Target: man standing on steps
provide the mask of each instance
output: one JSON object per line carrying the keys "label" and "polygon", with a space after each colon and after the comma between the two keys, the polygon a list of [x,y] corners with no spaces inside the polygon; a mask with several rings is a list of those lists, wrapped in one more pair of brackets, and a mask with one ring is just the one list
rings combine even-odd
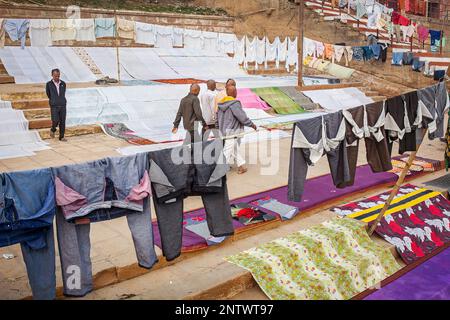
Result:
{"label": "man standing on steps", "polygon": [[51,72],[52,77],[51,81],[47,82],[46,87],[46,93],[49,99],[49,103],[51,111],[52,126],[50,130],[50,134],[51,138],[55,138],[56,127],[59,126],[59,141],[67,141],[64,137],[65,130],[66,114],[66,106],[67,102],[65,96],[66,89],[66,85],[64,81],[60,80],[60,69],[53,69]]}

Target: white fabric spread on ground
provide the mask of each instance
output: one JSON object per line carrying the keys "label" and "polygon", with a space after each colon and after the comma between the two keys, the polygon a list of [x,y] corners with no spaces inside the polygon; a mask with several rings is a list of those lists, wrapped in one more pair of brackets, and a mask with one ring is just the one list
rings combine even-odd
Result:
{"label": "white fabric spread on ground", "polygon": [[356,107],[363,105],[369,104],[374,102],[371,98],[367,97],[363,92],[356,88],[343,88],[339,89],[333,89],[319,90],[301,91],[314,102],[320,104],[322,108],[332,112],[345,109]]}
{"label": "white fabric spread on ground", "polygon": [[[245,71],[240,68],[236,62],[225,54],[220,54],[216,52],[202,53],[195,49],[177,48],[121,48],[120,53],[121,75],[121,80],[130,80],[134,79],[145,80],[177,79],[184,78],[196,78],[206,80],[212,78],[219,80],[225,80],[231,77],[237,77],[246,75]],[[86,48],[86,50],[104,75],[117,78],[117,67],[116,52],[114,48]]]}
{"label": "white fabric spread on ground", "polygon": [[72,48],[66,47],[25,47],[25,50],[18,47],[5,47],[0,49],[0,58],[4,65],[9,75],[13,76],[17,84],[28,83],[46,83],[50,78],[50,71],[54,68],[59,68],[61,71],[61,78],[68,82],[83,82],[96,81],[96,77],[75,53]]}
{"label": "white fabric spread on ground", "polygon": [[0,159],[14,158],[35,155],[34,151],[38,151],[48,149],[47,143],[43,142],[37,131],[28,131],[28,123],[22,111],[12,109],[10,102],[0,101]]}

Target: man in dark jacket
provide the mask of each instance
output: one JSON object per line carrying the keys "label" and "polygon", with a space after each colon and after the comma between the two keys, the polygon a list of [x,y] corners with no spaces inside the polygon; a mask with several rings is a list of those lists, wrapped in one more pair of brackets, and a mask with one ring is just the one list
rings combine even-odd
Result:
{"label": "man in dark jacket", "polygon": [[[235,86],[229,85],[226,89],[227,96],[222,99],[218,104],[218,111],[217,115],[216,126],[223,136],[231,136],[238,135],[244,132],[244,126],[250,127],[257,131],[256,126],[248,117],[243,109],[240,101],[236,100],[237,94],[237,90]],[[241,140],[240,136],[236,138],[228,139],[225,140],[223,151],[228,164],[232,164],[235,160],[238,167],[238,174],[243,174],[248,170],[245,166],[245,160],[241,155],[239,151]]]}
{"label": "man in dark jacket", "polygon": [[182,99],[173,125],[172,133],[176,133],[182,118],[183,118],[183,124],[184,128],[187,132],[185,143],[193,143],[196,141],[201,141],[201,138],[198,132],[198,122],[201,122],[203,128],[206,128],[206,123],[202,115],[202,111],[200,105],[200,101],[198,97],[200,90],[200,86],[197,84],[192,84],[190,88],[189,94]]}
{"label": "man in dark jacket", "polygon": [[59,69],[53,69],[51,73],[52,75],[52,80],[46,83],[46,93],[48,98],[51,111],[51,115],[52,125],[50,132],[51,139],[55,137],[56,127],[59,126],[59,141],[67,141],[64,137],[65,130],[66,114],[66,106],[67,102],[65,96],[66,89],[66,85],[64,81],[60,80],[60,73]]}

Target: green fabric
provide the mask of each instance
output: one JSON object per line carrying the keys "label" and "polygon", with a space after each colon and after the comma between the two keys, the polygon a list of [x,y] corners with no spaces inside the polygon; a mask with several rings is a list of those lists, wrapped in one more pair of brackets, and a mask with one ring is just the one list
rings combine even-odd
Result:
{"label": "green fabric", "polygon": [[368,288],[377,284],[400,269],[400,265],[396,261],[389,249],[380,247],[370,239],[365,228],[365,224],[348,218],[335,218],[312,228],[295,233],[226,258],[226,260],[239,266],[251,272],[257,283],[270,299],[279,300],[295,299],[300,300],[310,300],[349,299]]}
{"label": "green fabric", "polygon": [[346,79],[350,78],[355,70],[350,68],[345,67],[337,64],[332,63],[328,65],[328,67],[324,70],[331,75],[341,79]]}
{"label": "green fabric", "polygon": [[268,87],[266,88],[257,88],[251,89],[252,91],[272,107],[276,113],[281,114],[294,114],[301,113],[305,112],[305,110],[284,93],[277,87]]}

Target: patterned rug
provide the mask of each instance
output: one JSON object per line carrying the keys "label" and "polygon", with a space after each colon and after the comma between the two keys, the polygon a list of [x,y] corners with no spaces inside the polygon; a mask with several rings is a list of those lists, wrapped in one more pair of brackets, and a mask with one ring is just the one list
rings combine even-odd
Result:
{"label": "patterned rug", "polygon": [[354,220],[336,218],[306,230],[300,231],[229,257],[225,259],[251,272],[255,280],[268,297],[273,300],[342,300],[349,299],[398,271],[400,267],[389,250],[381,247],[374,243],[368,236],[363,224]]}
{"label": "patterned rug", "polygon": [[155,143],[147,139],[142,138],[134,134],[135,133],[122,123],[108,123],[106,124],[102,124],[102,128],[105,133],[106,134],[112,137],[124,140],[131,144],[136,145],[146,145],[153,144]]}
{"label": "patterned rug", "polygon": [[153,81],[161,83],[170,84],[195,84],[206,83],[206,81],[197,79],[189,78],[184,78],[182,79],[165,79],[153,80]]}
{"label": "patterned rug", "polygon": [[305,112],[305,110],[277,87],[269,87],[265,88],[256,88],[251,90],[256,94],[274,109],[277,114],[292,114],[301,113]]}

